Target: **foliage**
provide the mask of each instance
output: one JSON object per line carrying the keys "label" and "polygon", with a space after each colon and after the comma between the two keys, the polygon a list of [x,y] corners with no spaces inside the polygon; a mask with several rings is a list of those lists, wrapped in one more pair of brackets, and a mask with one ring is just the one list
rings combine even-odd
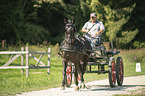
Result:
{"label": "foliage", "polygon": [[145,52],[145,49],[144,48],[142,49],[134,49],[127,51],[126,50],[127,54],[126,55],[125,54],[126,58],[128,58],[129,61],[132,61],[137,63],[140,62],[145,62],[145,54],[144,56]]}
{"label": "foliage", "polygon": [[[34,44],[36,44],[37,42],[41,42],[47,37],[48,39],[49,34],[48,30],[47,30],[40,25],[32,24],[34,23],[29,21],[35,20],[37,20],[35,10],[33,7],[34,2],[30,2],[25,5],[25,4],[26,3],[21,0],[15,0],[15,2],[10,0],[4,1],[6,0],[1,0],[0,3],[2,11],[0,11],[1,15],[1,19],[0,20],[1,24],[0,26],[1,32],[0,34],[1,38],[0,40],[5,39],[11,44],[12,43],[16,43],[20,41],[23,41],[25,43],[30,42]],[[31,8],[31,12],[30,10]],[[31,17],[31,20],[30,19]]]}
{"label": "foliage", "polygon": [[[102,21],[104,21],[106,28],[105,26],[106,30],[106,34],[109,40],[109,41],[113,41],[116,48],[123,48],[125,45],[130,43],[135,37],[139,31],[133,27],[131,28],[126,28],[127,24],[125,23],[129,22],[130,16],[131,18],[130,14],[133,10],[135,8],[135,4],[134,3],[128,7],[119,9],[116,7],[115,9],[115,5],[113,8],[111,8],[112,4],[103,5],[99,2],[95,0],[93,1],[95,2],[91,4],[96,5],[91,7],[94,7],[92,8],[98,15],[99,13],[98,19]],[[98,10],[95,10],[96,9]]]}
{"label": "foliage", "polygon": [[140,41],[135,41],[133,44],[134,47],[137,48],[141,48],[145,46],[145,43],[139,42]]}
{"label": "foliage", "polygon": [[[38,42],[42,43],[45,39],[48,42],[52,42],[52,44],[60,43],[63,39],[64,33],[64,29],[63,31],[64,24],[63,22],[64,18],[73,19],[75,19],[75,23],[79,32],[86,21],[88,21],[90,13],[93,12],[97,13],[97,18],[98,20],[103,22],[105,26],[106,31],[106,35],[105,37],[106,41],[112,41],[114,44],[116,48],[128,48],[132,47],[133,48],[144,47],[145,37],[144,39],[145,33],[144,31],[145,29],[144,25],[145,21],[145,5],[144,7],[145,1],[135,0],[127,0],[129,1],[124,0],[120,1],[121,0],[107,0],[109,1],[101,0],[28,0],[13,0],[15,1],[9,0],[1,0],[0,3],[0,9],[1,7],[0,14],[1,14],[0,19],[0,24],[1,22],[0,28],[1,32],[0,33],[0,40],[6,39],[8,43],[15,43],[15,44],[20,41],[22,41],[25,43],[30,43],[35,44]],[[138,42],[140,43],[135,43]]]}

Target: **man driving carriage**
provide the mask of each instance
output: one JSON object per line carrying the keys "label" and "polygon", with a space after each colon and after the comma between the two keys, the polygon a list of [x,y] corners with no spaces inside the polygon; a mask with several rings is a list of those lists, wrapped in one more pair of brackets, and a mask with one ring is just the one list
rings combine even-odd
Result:
{"label": "man driving carriage", "polygon": [[97,45],[100,45],[102,41],[102,33],[106,32],[105,31],[105,28],[102,22],[97,20],[97,16],[96,13],[91,13],[90,16],[90,21],[86,22],[83,27],[82,29],[82,33],[83,32],[87,33],[85,35],[85,37],[90,41],[92,48]]}

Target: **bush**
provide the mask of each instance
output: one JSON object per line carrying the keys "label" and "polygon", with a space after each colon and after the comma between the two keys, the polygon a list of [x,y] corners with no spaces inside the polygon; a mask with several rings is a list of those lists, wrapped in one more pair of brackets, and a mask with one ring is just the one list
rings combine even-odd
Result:
{"label": "bush", "polygon": [[137,48],[141,48],[145,47],[145,43],[139,42],[140,41],[136,41],[133,43],[133,47]]}
{"label": "bush", "polygon": [[[125,51],[126,52],[122,54],[125,54],[125,57],[129,60],[135,62],[141,62],[145,61],[144,57],[145,59],[145,54],[144,56],[145,52],[145,48],[141,49],[134,49],[127,51],[129,52]],[[126,55],[126,53],[127,53],[127,54]]]}

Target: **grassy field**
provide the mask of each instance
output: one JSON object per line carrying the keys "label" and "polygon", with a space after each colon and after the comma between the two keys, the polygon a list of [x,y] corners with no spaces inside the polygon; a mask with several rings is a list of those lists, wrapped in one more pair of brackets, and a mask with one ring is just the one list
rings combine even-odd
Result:
{"label": "grassy field", "polygon": [[[63,67],[62,64],[62,60],[57,54],[59,47],[60,46],[57,45],[53,46],[48,46],[51,47],[52,48],[51,61],[51,66],[50,75],[47,75],[47,69],[31,69],[29,70],[30,72],[28,79],[25,74],[25,69],[23,75],[21,75],[21,70],[19,69],[0,69],[0,94],[1,96],[6,95],[11,95],[18,94],[24,92],[35,90],[40,90],[57,87],[61,86],[62,78],[62,71]],[[132,50],[120,50],[121,52],[119,55],[115,56],[115,58],[119,56],[123,57],[124,63],[125,76],[130,76],[145,75],[145,54],[145,49],[136,49]],[[86,73],[84,77],[85,78],[85,82],[88,82],[96,80],[104,79],[108,78],[108,74],[103,74],[99,75],[96,73]],[[47,51],[47,46],[36,46],[30,45],[29,48],[29,50],[34,51]],[[9,60],[10,56],[11,55],[0,55],[0,66],[1,66]],[[136,64],[137,62],[141,63],[142,72],[135,72]],[[21,60],[20,61],[20,57],[11,64],[9,65],[20,65]],[[20,47],[11,46],[6,50],[20,50]],[[46,65],[47,63],[47,56],[44,56],[42,59],[42,63],[43,61]],[[30,61],[30,65],[36,64],[36,61],[31,58]],[[35,55],[35,56],[39,58],[39,55]],[[24,62],[25,64],[25,61]]]}

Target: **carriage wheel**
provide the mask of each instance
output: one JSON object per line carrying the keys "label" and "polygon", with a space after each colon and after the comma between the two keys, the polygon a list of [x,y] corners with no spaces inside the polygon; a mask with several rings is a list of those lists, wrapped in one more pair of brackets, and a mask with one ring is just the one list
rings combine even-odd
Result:
{"label": "carriage wheel", "polygon": [[112,57],[110,57],[109,68],[109,82],[111,87],[115,87],[116,81],[116,72],[115,63],[115,59]]}
{"label": "carriage wheel", "polygon": [[120,57],[117,58],[116,67],[116,74],[117,82],[119,86],[122,86],[123,82],[124,73],[123,64],[123,59]]}
{"label": "carriage wheel", "polygon": [[66,87],[70,87],[72,82],[72,66],[67,66],[66,71],[66,80],[65,81]]}

